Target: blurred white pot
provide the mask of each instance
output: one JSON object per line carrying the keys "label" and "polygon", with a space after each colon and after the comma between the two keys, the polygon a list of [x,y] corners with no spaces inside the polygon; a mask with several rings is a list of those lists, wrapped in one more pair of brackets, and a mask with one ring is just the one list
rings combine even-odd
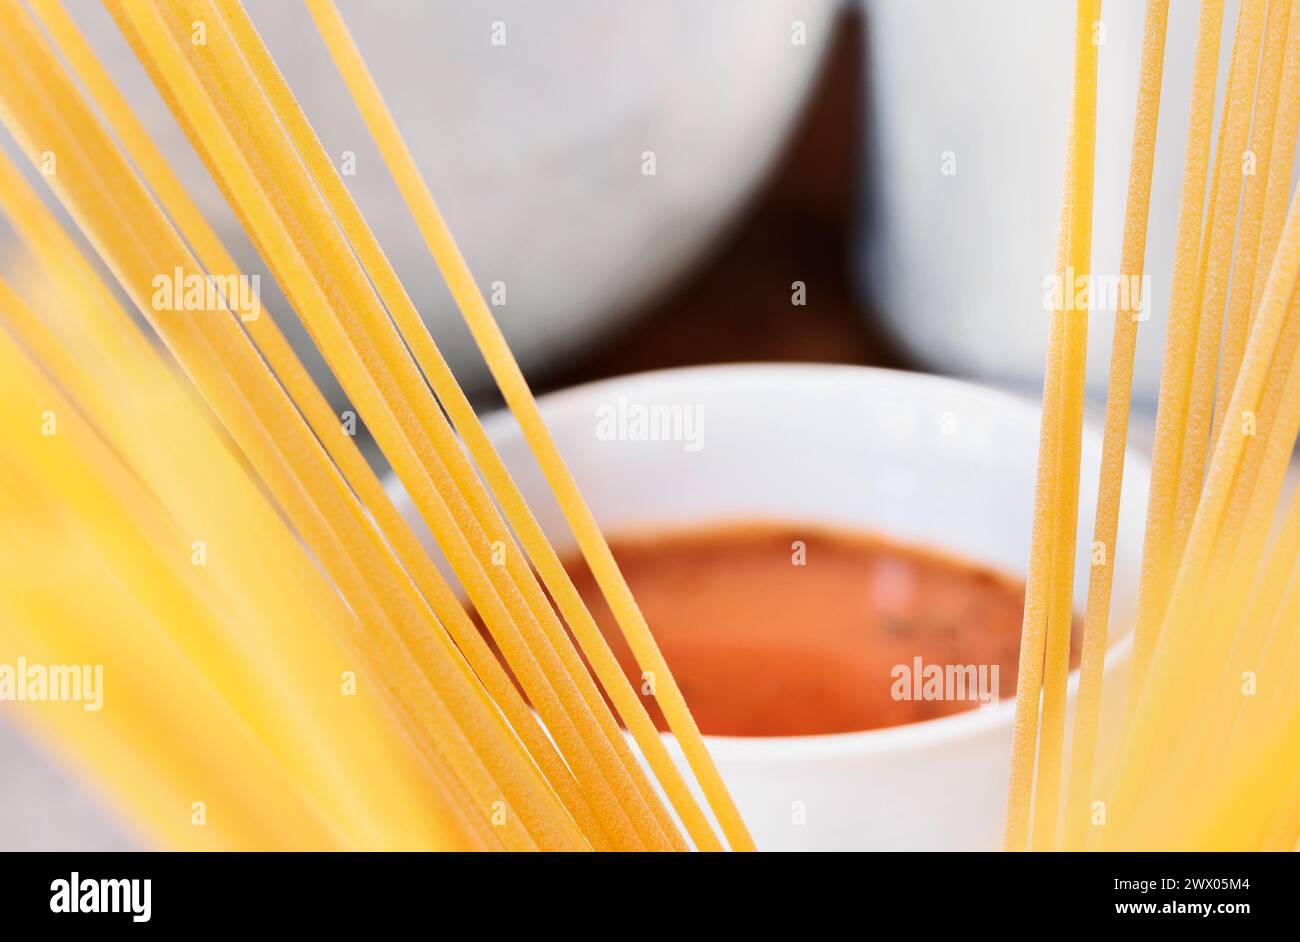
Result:
{"label": "blurred white pot", "polygon": [[[1048,323],[1043,278],[1053,272],[1072,73],[1075,4],[1064,0],[864,0],[868,52],[869,196],[864,215],[865,239],[860,251],[863,285],[893,330],[918,357],[940,370],[1036,386],[1042,375]],[[1152,288],[1151,314],[1139,337],[1135,389],[1140,399],[1154,400],[1161,362],[1189,103],[1198,4],[1173,2],[1170,8],[1146,265]],[[1145,6],[1140,0],[1109,0],[1103,5],[1104,43],[1100,48],[1093,270],[1118,275]],[[1094,391],[1105,387],[1113,313],[1097,311],[1090,322],[1088,379]],[[1227,3],[1220,75],[1227,69],[1237,2]]]}
{"label": "blurred white pot", "polygon": [[[840,0],[661,0],[651,3],[574,0],[552,5],[520,0],[468,4],[459,0],[341,0],[340,7],[483,288],[504,282],[507,302],[495,310],[522,364],[553,366],[679,276],[715,239],[772,162],[816,75]],[[452,364],[471,387],[487,377],[424,246],[304,8],[281,0],[245,0],[251,15],[329,151],[341,162],[346,151],[356,154],[355,176],[345,178]],[[198,187],[202,208],[233,233],[236,223],[100,4],[81,4],[72,10],[154,136]],[[641,173],[645,151],[655,152],[655,176]],[[794,21],[804,23],[806,44],[791,42]],[[249,248],[238,256],[244,264],[255,260]]]}

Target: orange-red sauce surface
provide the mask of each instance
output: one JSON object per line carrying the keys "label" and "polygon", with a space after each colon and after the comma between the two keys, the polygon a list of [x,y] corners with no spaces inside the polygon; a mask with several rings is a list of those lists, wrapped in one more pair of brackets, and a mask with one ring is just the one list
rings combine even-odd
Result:
{"label": "orange-red sauce surface", "polygon": [[[704,734],[740,736],[800,735],[873,729],[938,717],[979,706],[977,700],[925,699],[917,683],[911,699],[896,699],[903,690],[895,666],[905,664],[914,678],[917,656],[924,665],[985,665],[986,689],[993,688],[991,666],[997,664],[999,696],[1014,697],[1024,584],[970,563],[860,535],[757,524],[612,541],[615,555]],[[640,688],[640,674],[585,566],[579,560],[568,567],[630,678]],[[946,693],[960,692],[950,683]]]}

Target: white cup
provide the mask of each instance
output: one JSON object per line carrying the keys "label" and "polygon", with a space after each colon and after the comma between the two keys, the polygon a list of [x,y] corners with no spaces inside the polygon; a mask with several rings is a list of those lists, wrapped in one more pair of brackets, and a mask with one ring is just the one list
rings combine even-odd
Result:
{"label": "white cup", "polygon": [[[868,195],[860,253],[862,285],[891,331],[916,358],[937,370],[1032,388],[1041,382],[1050,294],[1066,151],[1076,4],[1038,0],[863,0],[867,58]],[[1120,274],[1120,254],[1141,58],[1144,2],[1105,2],[1094,34],[1099,50],[1097,131],[1092,270],[1099,278],[1089,325],[1088,387],[1097,394],[1105,390],[1110,340],[1118,307],[1107,286]],[[1144,274],[1149,275],[1149,320],[1142,324],[1133,389],[1140,403],[1155,403],[1168,307],[1199,3],[1173,3],[1169,15]],[[1228,0],[1219,75],[1227,69],[1238,2]]]}
{"label": "white cup", "polygon": [[[804,522],[877,533],[903,542],[931,547],[1023,577],[1029,548],[1038,433],[1038,404],[974,385],[927,375],[839,366],[748,365],[693,368],[634,375],[566,390],[541,398],[542,413],[602,528],[609,534],[736,521]],[[1005,701],[995,707],[893,728],[832,735],[764,738],[708,737],[709,748],[761,849],[994,849],[999,846],[1009,767],[1013,703]],[[1127,463],[1117,554],[1106,690],[1122,692],[1145,512],[1147,464],[1131,455]],[[485,425],[542,525],[562,554],[575,545],[511,415],[497,413]],[[648,441],[619,437],[617,417],[650,407],[682,407],[682,433],[672,440]],[[1085,431],[1080,516],[1081,546],[1090,543],[1101,434]],[[1076,607],[1081,609],[1090,556],[1081,552],[1076,574]],[[404,494],[397,505],[428,539]]]}

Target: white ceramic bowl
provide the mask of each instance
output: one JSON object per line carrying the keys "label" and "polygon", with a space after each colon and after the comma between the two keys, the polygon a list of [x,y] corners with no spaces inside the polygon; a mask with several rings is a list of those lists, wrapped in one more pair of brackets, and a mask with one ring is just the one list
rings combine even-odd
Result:
{"label": "white ceramic bowl", "polygon": [[[813,85],[842,0],[660,0],[644,3],[598,0],[461,2],[457,0],[340,0],[340,8],[484,291],[504,282],[507,302],[493,310],[518,357],[534,371],[556,366],[681,276],[716,239],[766,173]],[[475,387],[490,380],[368,133],[302,4],[278,0],[246,0],[250,14],[331,156],[355,155],[355,174],[344,178],[462,382]],[[217,191],[101,4],[68,5],[187,185],[251,272],[263,270]],[[656,175],[641,174],[644,151],[656,152]],[[806,26],[806,44],[791,42],[793,22]],[[295,341],[305,340],[294,318],[285,318]],[[332,389],[333,377],[316,367],[317,380]],[[298,343],[313,368],[318,360],[308,344]]]}
{"label": "white ceramic bowl", "polygon": [[[751,365],[694,368],[636,375],[574,388],[542,398],[542,412],[605,532],[772,518],[862,529],[934,547],[1023,576],[1029,547],[1038,429],[1038,404],[962,382],[919,374],[834,366]],[[711,749],[761,849],[994,849],[999,845],[1009,757],[1012,702],[991,709],[878,731],[806,737],[756,738],[709,737]],[[1146,493],[1147,463],[1131,456],[1126,471],[1113,606],[1115,635],[1125,635],[1134,606]],[[562,551],[574,545],[510,415],[490,416],[487,427],[545,529]],[[681,406],[702,420],[690,441],[636,441],[597,435],[601,416],[625,407]],[[1121,689],[1128,643],[1123,638],[1112,645],[1107,671],[1108,689]],[[1084,482],[1096,481],[1101,435],[1089,429],[1084,446]],[[1095,485],[1084,483],[1080,531],[1087,546],[1094,512]],[[1076,608],[1081,608],[1089,558],[1083,553],[1076,577]],[[413,519],[410,504],[399,494],[399,506]]]}

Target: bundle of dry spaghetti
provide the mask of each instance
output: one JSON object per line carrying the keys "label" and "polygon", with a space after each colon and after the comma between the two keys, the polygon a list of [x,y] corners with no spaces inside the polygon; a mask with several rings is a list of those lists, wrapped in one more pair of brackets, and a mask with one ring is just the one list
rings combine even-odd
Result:
{"label": "bundle of dry spaghetti", "polygon": [[[0,389],[13,419],[0,470],[0,648],[49,665],[99,664],[110,689],[102,714],[71,700],[24,711],[27,719],[106,787],[121,813],[162,844],[193,848],[752,849],[752,843],[670,673],[345,25],[329,0],[305,4],[542,471],[690,767],[679,770],[587,607],[510,476],[358,207],[237,0],[106,0],[112,15],[424,520],[492,644],[405,521],[267,310],[247,300],[242,273],[58,0],[0,0],[0,114],[71,225],[0,157],[0,212],[24,245],[19,277],[0,284]],[[1067,305],[1052,316],[1005,843],[1016,848],[1294,848],[1300,833],[1300,538],[1300,496],[1282,493],[1300,422],[1300,212],[1290,194],[1300,112],[1300,0],[1241,0],[1216,133],[1223,0],[1202,2],[1129,686],[1103,690],[1115,550],[1140,300],[1117,313],[1077,698],[1067,723],[1088,311]],[[1100,0],[1079,0],[1058,272],[1090,273]],[[1169,2],[1149,0],[1120,272],[1138,284],[1143,270]],[[1126,702],[1122,727],[1102,735],[1103,695]]]}
{"label": "bundle of dry spaghetti", "polygon": [[[1105,694],[1124,703],[1122,724],[1110,735],[1099,734],[1116,534],[1139,310],[1136,304],[1116,315],[1077,704],[1066,762],[1067,679],[1076,534],[1086,310],[1055,312],[1048,358],[1031,563],[1027,592],[1006,840],[1008,849],[1294,849],[1300,836],[1300,565],[1300,491],[1286,496],[1284,482],[1300,425],[1300,209],[1291,193],[1300,109],[1300,3],[1291,0],[1241,0],[1216,132],[1214,118],[1224,3],[1204,0],[1200,10],[1164,361],[1161,382],[1130,684]],[[1091,272],[1090,235],[1098,47],[1093,42],[1101,4],[1083,0],[1078,7],[1074,93],[1058,269]],[[1163,67],[1168,0],[1148,0],[1120,272],[1142,275]]]}
{"label": "bundle of dry spaghetti", "polygon": [[[0,209],[31,256],[16,284],[0,284],[0,388],[15,423],[1,463],[0,644],[52,663],[102,664],[112,694],[101,716],[71,704],[27,713],[110,789],[121,812],[172,847],[255,848],[753,849],[748,835],[666,666],[341,18],[329,0],[307,4],[500,388],[515,415],[684,753],[709,810],[698,801],[496,452],[412,303],[243,9],[235,0],[108,0],[110,11],[414,502],[505,662],[503,666],[285,340],[273,314],[236,298],[243,276],[58,0],[0,0],[0,105],[6,126],[86,241],[76,240],[13,166],[0,166]],[[174,310],[160,290],[197,293],[189,310]],[[150,326],[142,331],[119,300],[123,295]]]}

